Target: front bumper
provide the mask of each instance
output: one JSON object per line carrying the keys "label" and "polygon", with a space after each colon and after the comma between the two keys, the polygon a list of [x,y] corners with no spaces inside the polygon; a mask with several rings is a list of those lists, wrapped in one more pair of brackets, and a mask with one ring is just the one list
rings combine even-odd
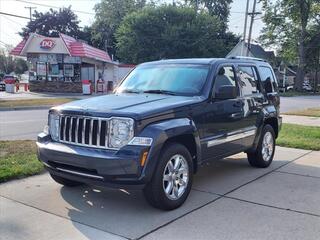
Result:
{"label": "front bumper", "polygon": [[50,173],[69,179],[93,185],[112,187],[121,188],[121,187],[138,189],[143,188],[146,183],[147,179],[145,175],[144,166],[141,166],[141,157],[145,151],[149,151],[148,147],[140,146],[126,146],[117,151],[114,150],[100,149],[64,144],[52,141],[49,135],[42,133],[38,135],[37,147],[38,151],[38,157],[44,164]]}

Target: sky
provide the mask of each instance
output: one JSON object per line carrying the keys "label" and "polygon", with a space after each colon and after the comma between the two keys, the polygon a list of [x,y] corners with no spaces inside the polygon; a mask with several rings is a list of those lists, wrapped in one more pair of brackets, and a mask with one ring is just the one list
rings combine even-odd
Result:
{"label": "sky", "polygon": [[[71,8],[78,16],[81,26],[91,25],[94,20],[94,11],[93,9],[95,4],[100,2],[100,0],[0,0],[0,12],[8,13],[22,16],[29,17],[29,10],[24,7],[36,7],[36,10],[40,12],[44,12],[49,10],[51,5],[57,8],[72,6]],[[0,46],[4,46],[7,44],[15,46],[22,40],[18,33],[27,23],[29,19],[25,19],[9,16],[0,15]],[[242,36],[244,25],[246,2],[248,0],[234,0],[231,6],[229,22],[229,30]],[[254,22],[253,29],[253,39],[257,39],[264,23],[259,18],[262,16],[256,16],[257,20]],[[252,8],[253,0],[250,0],[249,13]],[[257,5],[256,11],[260,11],[261,7],[259,3]],[[160,1],[169,3],[175,0],[162,0]]]}

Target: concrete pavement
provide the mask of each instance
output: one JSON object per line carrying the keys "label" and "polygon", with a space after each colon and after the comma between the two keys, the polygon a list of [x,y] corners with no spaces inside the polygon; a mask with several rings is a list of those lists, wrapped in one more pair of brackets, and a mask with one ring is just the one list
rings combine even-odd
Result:
{"label": "concrete pavement", "polygon": [[85,186],[74,188],[62,187],[51,180],[48,174],[44,174],[20,180],[13,181],[0,185],[0,239],[153,239],[311,239],[318,239],[320,232],[320,152],[314,152],[302,150],[277,147],[274,163],[268,169],[259,169],[250,167],[244,154],[238,154],[220,161],[214,162],[200,169],[194,180],[193,190],[185,204],[177,210],[166,212],[155,209],[146,204],[141,192],[97,188]]}

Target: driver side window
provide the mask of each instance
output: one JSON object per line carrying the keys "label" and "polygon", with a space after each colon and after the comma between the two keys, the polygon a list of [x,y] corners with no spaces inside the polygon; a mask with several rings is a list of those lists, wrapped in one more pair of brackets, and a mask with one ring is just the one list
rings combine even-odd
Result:
{"label": "driver side window", "polygon": [[224,66],[220,67],[214,82],[214,93],[217,93],[220,87],[225,86],[236,86],[235,72],[232,66]]}

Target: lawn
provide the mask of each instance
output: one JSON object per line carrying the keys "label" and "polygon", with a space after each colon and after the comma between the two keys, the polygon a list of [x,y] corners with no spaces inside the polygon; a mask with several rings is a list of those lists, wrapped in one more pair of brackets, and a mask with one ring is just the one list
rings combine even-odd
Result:
{"label": "lawn", "polygon": [[297,148],[311,150],[320,150],[320,127],[305,126],[293,124],[283,124],[279,136],[277,140],[277,145],[287,147]]}
{"label": "lawn", "polygon": [[28,140],[19,140],[15,141],[0,141],[0,183],[16,178],[20,178],[32,175],[39,173],[43,171],[43,165],[38,161],[36,153],[36,145],[34,141]]}
{"label": "lawn", "polygon": [[58,105],[72,101],[76,100],[78,99],[72,98],[42,98],[40,99],[33,99],[13,100],[2,100],[0,103],[0,108],[8,108],[21,107],[40,106],[44,106],[48,105],[49,106]]}
{"label": "lawn", "polygon": [[301,110],[293,111],[284,113],[287,115],[294,115],[305,116],[316,117],[320,117],[320,107],[318,108],[309,108]]}

